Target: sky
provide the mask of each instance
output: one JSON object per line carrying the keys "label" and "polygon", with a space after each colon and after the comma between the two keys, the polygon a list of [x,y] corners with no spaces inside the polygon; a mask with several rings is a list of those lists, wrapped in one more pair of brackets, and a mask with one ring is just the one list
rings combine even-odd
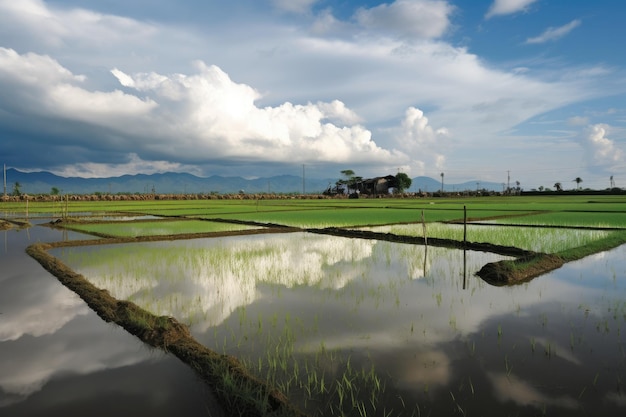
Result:
{"label": "sky", "polygon": [[624,52],[626,2],[619,0],[413,0],[378,1],[324,0],[108,0],[0,0],[0,163],[24,171],[48,171],[62,176],[107,177],[138,173],[185,172],[200,176],[220,175],[253,178],[287,174],[318,178],[339,178],[346,168],[365,178],[403,172],[412,177],[424,175],[439,179],[442,173],[447,184],[479,180],[520,186],[524,189],[551,188],[559,181],[565,189],[577,187],[574,178],[582,178],[581,186],[597,189],[626,186],[626,59]]}

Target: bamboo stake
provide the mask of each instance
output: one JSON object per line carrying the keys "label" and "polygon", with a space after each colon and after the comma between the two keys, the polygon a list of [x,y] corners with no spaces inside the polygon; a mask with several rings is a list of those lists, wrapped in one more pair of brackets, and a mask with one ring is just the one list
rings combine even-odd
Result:
{"label": "bamboo stake", "polygon": [[463,246],[466,247],[467,237],[467,210],[465,204],[463,209],[464,211],[464,223],[463,242]]}
{"label": "bamboo stake", "polygon": [[422,222],[423,230],[424,241],[427,246],[427,232],[425,220],[424,211],[423,209],[421,213],[421,218]]}

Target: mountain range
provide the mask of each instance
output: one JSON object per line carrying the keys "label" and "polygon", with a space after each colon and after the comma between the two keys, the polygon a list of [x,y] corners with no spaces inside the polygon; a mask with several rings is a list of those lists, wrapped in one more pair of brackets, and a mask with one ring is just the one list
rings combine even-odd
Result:
{"label": "mountain range", "polygon": [[[24,172],[11,168],[6,170],[6,194],[12,194],[17,183],[21,193],[33,195],[38,194],[50,194],[54,187],[61,194],[101,194],[138,193],[178,194],[218,193],[225,194],[242,192],[249,193],[295,193],[317,194],[323,192],[330,185],[334,185],[339,178],[328,178],[322,179],[306,178],[304,182],[301,176],[282,175],[263,178],[249,179],[241,177],[227,177],[215,175],[208,177],[200,177],[185,173],[165,173],[126,175],[106,178],[62,177],[46,171],[32,172]],[[444,184],[445,191],[458,191],[482,189],[491,190],[502,190],[502,184],[486,182],[469,181],[461,184]],[[412,186],[406,191],[413,192],[421,191],[434,192],[441,190],[441,181],[429,177],[419,176],[412,179]],[[382,172],[381,176],[388,175]]]}

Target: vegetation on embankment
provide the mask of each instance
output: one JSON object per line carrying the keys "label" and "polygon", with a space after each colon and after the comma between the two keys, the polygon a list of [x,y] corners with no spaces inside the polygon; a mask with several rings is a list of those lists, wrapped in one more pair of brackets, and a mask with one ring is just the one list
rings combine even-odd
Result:
{"label": "vegetation on embankment", "polygon": [[612,249],[626,243],[626,232],[622,231],[612,233],[604,238],[589,243],[585,245],[560,252],[556,254],[566,262],[569,262],[581,259],[587,256],[600,252]]}
{"label": "vegetation on embankment", "polygon": [[148,345],[170,352],[194,369],[202,379],[208,382],[214,389],[223,406],[230,415],[249,416],[305,416],[302,412],[291,405],[283,394],[249,373],[235,357],[219,354],[207,348],[196,341],[185,326],[172,317],[156,316],[127,301],[120,301],[111,296],[108,291],[97,288],[81,275],[76,273],[56,258],[46,252],[56,244],[37,243],[27,247],[27,253],[37,261],[67,287],[79,295],[104,321],[116,323]]}
{"label": "vegetation on embankment", "polygon": [[476,274],[488,283],[497,286],[513,285],[526,282],[538,276],[559,268],[564,264],[563,259],[559,256],[547,254],[535,254],[511,260],[505,260],[484,265]]}
{"label": "vegetation on embankment", "polygon": [[554,254],[545,254],[539,253],[528,256],[523,256],[514,260],[506,260],[487,264],[476,274],[490,284],[498,286],[520,284],[528,281],[531,279],[561,267],[565,263],[581,259],[592,254],[612,249],[626,243],[626,232],[615,232],[606,237],[587,244],[582,246],[562,251]]}

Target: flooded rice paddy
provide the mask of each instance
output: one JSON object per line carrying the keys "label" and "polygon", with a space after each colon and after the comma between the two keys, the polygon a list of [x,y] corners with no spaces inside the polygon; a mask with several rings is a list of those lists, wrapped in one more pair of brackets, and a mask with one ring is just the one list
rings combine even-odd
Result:
{"label": "flooded rice paddy", "polygon": [[586,245],[594,241],[609,236],[613,231],[595,229],[551,228],[541,224],[537,227],[527,226],[511,226],[480,224],[469,224],[465,227],[461,224],[434,223],[428,223],[426,227],[421,224],[404,224],[369,227],[360,229],[381,233],[390,233],[405,236],[422,236],[426,233],[426,237],[457,240],[462,242],[466,232],[467,241],[476,242],[486,242],[498,245],[511,246],[531,251],[546,253],[554,253]]}
{"label": "flooded rice paddy", "polygon": [[157,350],[151,349],[119,327],[104,322],[75,294],[60,283],[25,252],[26,246],[38,242],[52,242],[65,240],[90,239],[87,235],[35,226],[27,229],[1,230],[0,247],[0,416],[62,416],[85,415],[93,416],[134,415],[167,416],[175,415],[198,416],[218,416],[223,415],[212,394],[187,366],[176,359]]}
{"label": "flooded rice paddy", "polygon": [[114,297],[132,301],[158,315],[171,315],[188,325],[196,339],[213,350],[237,356],[253,372],[285,392],[298,407],[313,415],[419,416],[424,415],[562,415],[617,414],[626,410],[626,352],[624,344],[626,317],[626,246],[604,252],[567,265],[522,285],[495,288],[474,275],[484,264],[506,258],[488,253],[303,233],[294,233],[63,248],[50,252],[99,287],[109,290]]}

